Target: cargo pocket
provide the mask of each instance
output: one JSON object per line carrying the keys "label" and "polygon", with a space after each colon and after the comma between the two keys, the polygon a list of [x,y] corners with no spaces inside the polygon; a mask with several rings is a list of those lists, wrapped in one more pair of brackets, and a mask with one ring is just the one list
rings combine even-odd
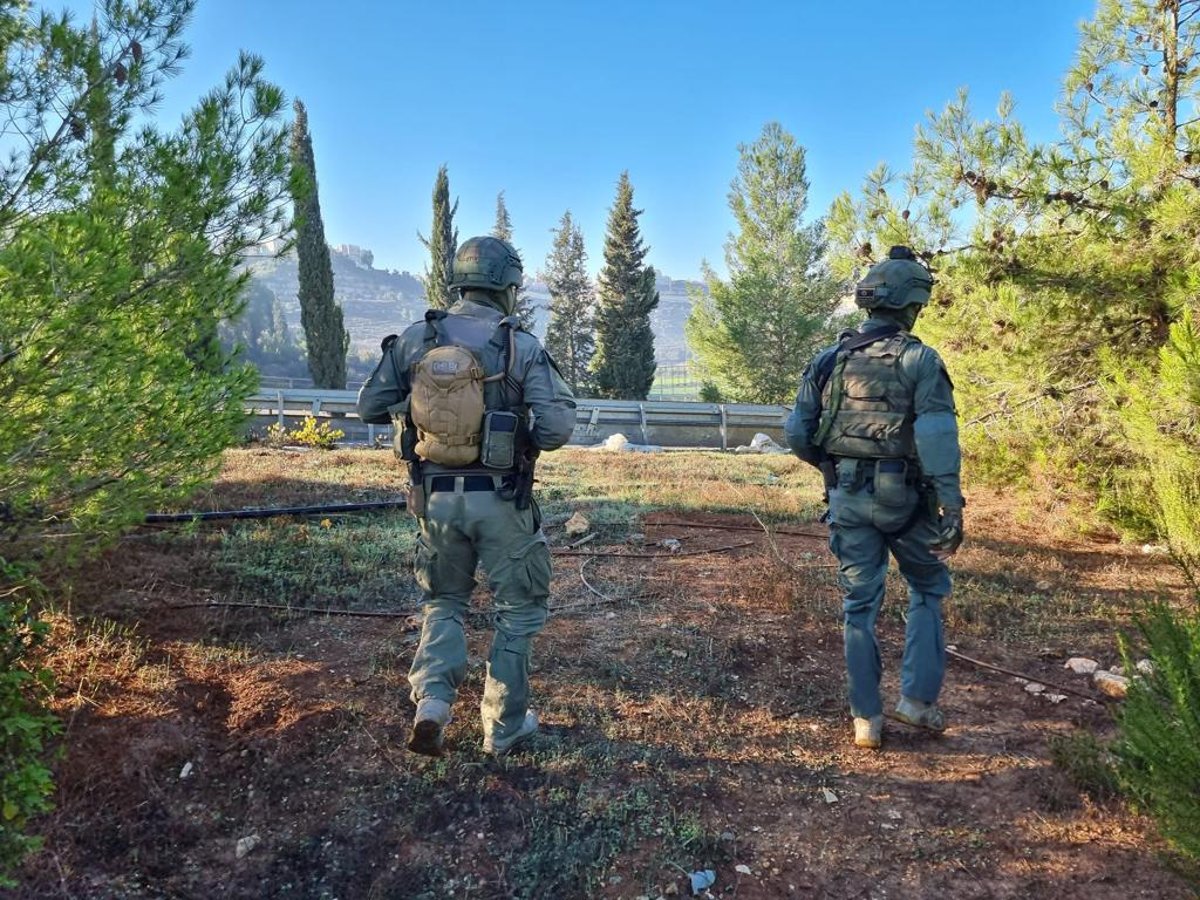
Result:
{"label": "cargo pocket", "polygon": [[910,499],[911,491],[906,479],[907,471],[879,471],[877,467],[874,479],[874,494],[875,500],[879,505],[892,508],[900,508],[906,506]]}
{"label": "cargo pocket", "polygon": [[433,567],[436,560],[436,551],[429,547],[424,536],[419,536],[415,547],[413,565],[414,578],[418,586],[425,592],[432,593],[432,577]]}
{"label": "cargo pocket", "polygon": [[543,603],[548,599],[551,573],[550,552],[544,535],[539,533],[517,545],[509,554],[509,578],[514,591]]}

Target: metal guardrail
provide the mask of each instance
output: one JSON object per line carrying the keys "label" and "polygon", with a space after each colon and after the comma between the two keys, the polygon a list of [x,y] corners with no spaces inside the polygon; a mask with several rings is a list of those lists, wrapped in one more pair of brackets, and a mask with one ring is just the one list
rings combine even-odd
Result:
{"label": "metal guardrail", "polygon": [[[755,433],[764,432],[781,442],[784,419],[790,410],[782,406],[674,401],[630,401],[599,399],[577,399],[576,425],[571,444],[596,444],[619,431],[635,443],[728,449],[740,443],[748,443]],[[391,426],[368,425],[357,420],[356,393],[348,390],[280,389],[258,392],[247,399],[246,412],[260,419],[274,419],[279,425],[308,416],[337,418],[348,439],[373,444],[391,437]]]}

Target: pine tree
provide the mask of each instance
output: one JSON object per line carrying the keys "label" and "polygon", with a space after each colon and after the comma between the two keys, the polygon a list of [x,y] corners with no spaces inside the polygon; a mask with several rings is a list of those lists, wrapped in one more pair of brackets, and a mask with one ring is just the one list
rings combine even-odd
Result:
{"label": "pine tree", "polygon": [[451,304],[449,285],[453,260],[457,249],[458,233],[452,222],[458,207],[457,199],[451,206],[447,167],[444,163],[438,170],[432,196],[433,211],[431,237],[418,236],[422,243],[430,252],[430,265],[424,276],[426,301],[431,308],[444,309]]}
{"label": "pine tree", "polygon": [[550,294],[549,320],[545,342],[546,348],[556,361],[564,377],[577,395],[585,395],[592,390],[590,364],[595,348],[594,329],[594,292],[586,270],[586,254],[581,230],[567,210],[554,233],[552,248],[547,257],[543,277]]}
{"label": "pine tree", "polygon": [[724,281],[706,266],[709,297],[698,298],[685,328],[690,345],[698,357],[702,374],[729,400],[787,405],[793,397],[803,368],[816,350],[832,338],[841,283],[829,275],[823,263],[825,248],[822,222],[803,223],[808,191],[804,150],[778,122],[767,123],[755,143],[739,145],[740,161],[728,198],[739,232],[730,235],[724,249],[730,279]]}
{"label": "pine tree", "polygon": [[649,318],[659,301],[653,268],[643,265],[649,248],[643,246],[638,221],[641,211],[633,208],[633,189],[627,172],[623,172],[618,183],[616,198],[609,214],[604,253],[605,263],[599,275],[599,300],[596,318],[596,351],[592,364],[599,396],[621,399],[646,399],[655,376],[654,341]]}
{"label": "pine tree", "polygon": [[298,98],[294,103],[295,118],[292,131],[292,160],[296,176],[293,193],[297,223],[297,248],[299,272],[299,299],[307,349],[309,370],[317,388],[344,390],[346,383],[346,357],[350,337],[344,327],[342,310],[335,300],[334,285],[329,249],[326,242],[319,201],[315,162],[305,106]]}

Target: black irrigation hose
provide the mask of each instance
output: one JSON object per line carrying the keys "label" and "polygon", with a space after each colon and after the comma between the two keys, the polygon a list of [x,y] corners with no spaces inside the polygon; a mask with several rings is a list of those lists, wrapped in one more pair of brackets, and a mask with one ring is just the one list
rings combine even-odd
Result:
{"label": "black irrigation hose", "polygon": [[282,516],[303,516],[323,514],[336,514],[377,509],[406,508],[406,500],[402,498],[397,500],[278,508],[250,508],[230,510],[178,513],[150,513],[144,519],[144,524],[184,523],[195,521],[211,521],[231,519],[261,519]]}

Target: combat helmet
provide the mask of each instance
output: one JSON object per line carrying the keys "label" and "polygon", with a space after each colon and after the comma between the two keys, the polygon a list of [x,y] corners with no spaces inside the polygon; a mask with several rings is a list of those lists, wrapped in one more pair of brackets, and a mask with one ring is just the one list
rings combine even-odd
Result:
{"label": "combat helmet", "polygon": [[855,302],[858,307],[869,310],[900,310],[912,305],[923,306],[929,302],[933,280],[928,270],[919,262],[911,249],[902,245],[891,247],[887,259],[871,267],[862,281],[858,283],[855,294]]}
{"label": "combat helmet", "polygon": [[453,260],[449,287],[453,290],[475,289],[502,292],[511,287],[520,287],[523,281],[522,263],[515,249],[506,241],[490,236],[468,238],[458,249]]}

